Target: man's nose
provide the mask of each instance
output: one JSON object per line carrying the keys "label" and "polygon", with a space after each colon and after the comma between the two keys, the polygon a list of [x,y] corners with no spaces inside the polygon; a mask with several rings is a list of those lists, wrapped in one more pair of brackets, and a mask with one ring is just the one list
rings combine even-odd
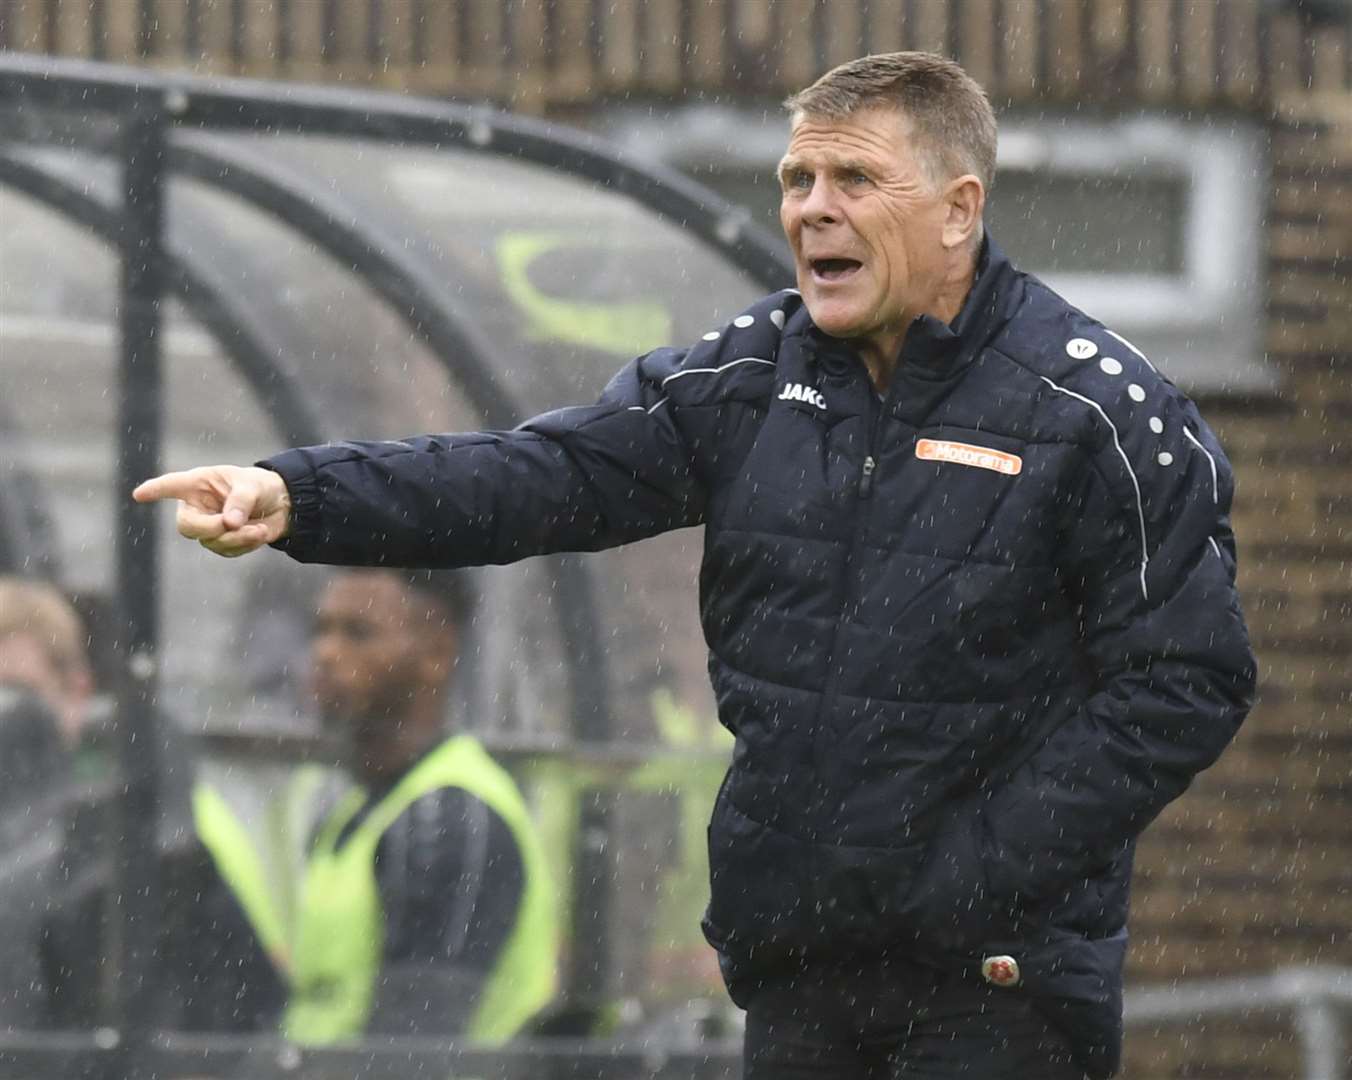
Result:
{"label": "man's nose", "polygon": [[811,225],[835,223],[839,218],[837,195],[834,185],[825,179],[816,177],[802,204],[803,223]]}
{"label": "man's nose", "polygon": [[312,662],[317,666],[332,664],[335,660],[341,648],[341,643],[339,637],[332,633],[318,633],[311,641],[311,654]]}

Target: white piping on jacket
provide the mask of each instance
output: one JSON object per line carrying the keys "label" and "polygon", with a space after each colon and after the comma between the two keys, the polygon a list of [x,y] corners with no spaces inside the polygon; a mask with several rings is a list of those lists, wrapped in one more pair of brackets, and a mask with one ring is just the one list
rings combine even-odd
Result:
{"label": "white piping on jacket", "polygon": [[770,366],[775,366],[773,361],[754,357],[742,357],[728,362],[716,368],[695,368],[678,371],[663,379],[660,386],[664,388],[669,382],[684,376],[698,373],[719,374],[737,365],[749,362],[764,364]]}
{"label": "white piping on jacket", "polygon": [[[743,357],[726,363],[715,368],[695,368],[678,371],[668,376],[662,380],[660,387],[664,388],[669,382],[687,375],[700,373],[717,375],[735,366],[745,363],[758,363],[774,367],[774,362],[766,359],[753,357]],[[628,407],[631,411],[636,409],[651,414],[670,399],[664,396],[652,406],[644,410],[639,406]]]}
{"label": "white piping on jacket", "polygon": [[1107,333],[1129,349],[1153,371],[1158,374],[1158,370],[1143,352],[1128,340],[1110,329],[1104,328]]}
{"label": "white piping on jacket", "polygon": [[1183,431],[1185,435],[1207,458],[1210,464],[1213,483],[1213,503],[1219,504],[1218,490],[1218,474],[1216,461],[1205,447],[1185,425]]}
{"label": "white piping on jacket", "polygon": [[1141,534],[1142,554],[1140,580],[1144,598],[1149,599],[1146,577],[1149,561],[1147,531],[1140,485],[1120,441],[1118,430],[1101,406],[1092,400],[1060,386],[1045,376],[1038,376],[1054,390],[1076,399],[1092,407],[1109,427],[1117,451],[1123,462],[1134,488]]}

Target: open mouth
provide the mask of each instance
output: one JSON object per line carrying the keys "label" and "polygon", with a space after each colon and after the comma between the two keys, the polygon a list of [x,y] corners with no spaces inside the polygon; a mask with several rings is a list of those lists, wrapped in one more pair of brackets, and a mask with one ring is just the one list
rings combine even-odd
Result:
{"label": "open mouth", "polygon": [[819,280],[830,282],[841,281],[851,276],[862,268],[862,263],[857,260],[845,258],[821,258],[810,260],[810,265],[813,275]]}

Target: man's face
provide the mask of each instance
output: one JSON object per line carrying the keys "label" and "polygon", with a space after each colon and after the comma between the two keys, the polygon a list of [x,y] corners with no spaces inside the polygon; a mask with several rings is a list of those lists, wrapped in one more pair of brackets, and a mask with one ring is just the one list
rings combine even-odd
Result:
{"label": "man's face", "polygon": [[925,176],[910,133],[910,121],[897,110],[872,107],[837,121],[801,116],[795,121],[780,171],[782,193],[781,222],[795,257],[798,286],[815,324],[833,337],[871,340],[876,343],[900,338],[912,320],[927,310],[944,279],[946,257],[942,238],[948,203]]}
{"label": "man's face", "polygon": [[411,602],[406,587],[395,576],[379,571],[353,571],[334,578],[325,588],[318,606],[311,646],[311,688],[325,726],[341,725],[355,731],[371,726],[381,728],[399,719],[410,697],[422,690],[431,674],[445,671],[430,658],[426,621],[417,603]]}

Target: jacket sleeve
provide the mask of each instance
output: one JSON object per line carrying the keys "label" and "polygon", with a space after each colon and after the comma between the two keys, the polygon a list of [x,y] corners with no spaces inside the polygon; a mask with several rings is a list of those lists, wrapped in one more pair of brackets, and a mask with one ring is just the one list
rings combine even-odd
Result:
{"label": "jacket sleeve", "polygon": [[349,565],[449,567],[507,563],[536,554],[602,549],[702,521],[705,495],[676,409],[663,405],[662,382],[682,361],[678,350],[660,350],[632,362],[613,379],[596,405],[561,409],[537,417],[510,431],[428,436],[385,442],[343,442],[288,451],[260,463],[285,479],[293,506],[290,535],[276,545],[299,561]]}
{"label": "jacket sleeve", "polygon": [[1071,502],[1060,573],[1080,613],[1082,647],[1096,680],[1093,694],[1011,773],[963,802],[938,836],[912,894],[927,926],[949,949],[971,950],[992,937],[1035,932],[1020,916],[1051,912],[1074,883],[1097,875],[1128,850],[1132,840],[1222,752],[1251,706],[1256,670],[1235,589],[1235,544],[1227,519],[1233,484],[1229,464],[1192,404],[1160,379],[1161,402],[1117,424],[1097,405],[1101,443],[1087,448],[1077,496]]}

